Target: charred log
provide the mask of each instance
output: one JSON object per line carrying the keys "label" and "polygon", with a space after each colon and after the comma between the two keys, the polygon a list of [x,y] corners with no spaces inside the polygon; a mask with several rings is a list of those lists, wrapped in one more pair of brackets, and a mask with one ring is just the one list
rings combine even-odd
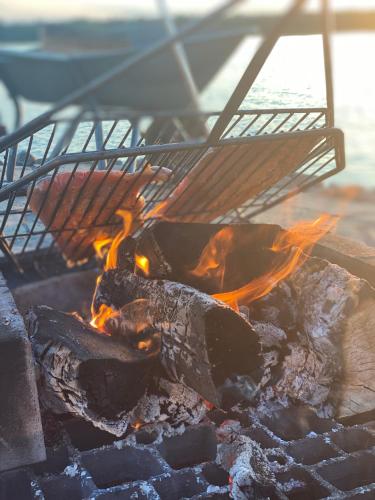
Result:
{"label": "charred log", "polygon": [[121,436],[126,430],[129,420],[129,413],[145,393],[153,374],[157,371],[159,351],[157,347],[152,351],[145,352],[130,348],[121,341],[99,333],[74,316],[57,311],[45,306],[32,308],[28,316],[29,333],[35,358],[39,369],[40,398],[42,405],[56,413],[71,413],[76,414],[90,421],[98,427]]}
{"label": "charred log", "polygon": [[220,384],[232,373],[251,374],[260,366],[259,347],[258,340],[250,324],[240,315],[224,304],[197,290],[182,284],[164,280],[148,280],[124,270],[114,270],[104,273],[97,289],[94,301],[94,309],[98,312],[102,303],[117,310],[139,299],[146,300],[148,305],[148,323],[152,330],[161,333],[161,359],[170,379],[182,383],[198,392],[203,398],[216,405],[220,404],[216,386]]}
{"label": "charred log", "polygon": [[[279,360],[264,377],[262,381],[264,399],[274,398],[285,401],[285,398],[311,405],[320,410],[321,414],[340,418],[362,413],[375,409],[375,384],[372,371],[375,364],[375,291],[366,281],[352,275],[342,268],[318,258],[311,258],[302,267],[276,288],[266,297],[253,304],[250,309],[250,315],[260,320],[273,323],[288,333],[288,341],[281,348],[274,343],[274,350]],[[286,315],[284,305],[289,302],[289,309]],[[255,324],[255,329],[259,330],[259,324]]]}
{"label": "charred log", "polygon": [[[255,278],[263,274],[271,267],[274,254],[269,249],[280,230],[279,226],[267,224],[241,224],[235,225],[192,223],[177,223],[161,222],[151,226],[144,231],[137,243],[136,250],[138,254],[147,256],[149,260],[149,277],[176,281],[197,288],[206,293],[216,293],[220,291],[228,291],[239,288]],[[226,270],[223,281],[219,287],[216,280],[211,277],[198,277],[191,272],[195,268],[204,249],[212,238],[224,229],[229,229],[233,242],[224,262]]]}

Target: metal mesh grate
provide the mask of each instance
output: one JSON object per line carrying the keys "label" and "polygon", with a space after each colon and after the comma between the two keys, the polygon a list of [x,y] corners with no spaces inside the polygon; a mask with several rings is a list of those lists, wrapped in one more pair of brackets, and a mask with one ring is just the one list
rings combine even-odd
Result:
{"label": "metal mesh grate", "polygon": [[[2,162],[0,180],[0,241],[3,251],[14,260],[27,252],[54,251],[56,239],[63,235],[68,244],[71,239],[84,230],[122,225],[114,215],[117,208],[121,207],[132,188],[131,182],[108,218],[104,222],[100,214],[116,188],[103,197],[99,184],[90,194],[91,199],[77,222],[72,223],[74,211],[87,191],[87,184],[96,171],[103,171],[104,181],[111,172],[119,172],[119,182],[130,172],[145,173],[147,163],[159,166],[155,170],[155,179],[163,166],[173,171],[169,180],[159,184],[153,183],[154,177],[137,193],[137,200],[144,198],[144,203],[136,216],[140,219],[160,203],[173,196],[177,187],[182,185],[197,166],[203,165],[188,187],[190,191],[189,202],[174,211],[174,216],[198,220],[202,215],[212,221],[229,223],[245,220],[335,173],[343,168],[343,140],[338,130],[326,128],[326,108],[293,109],[242,111],[236,113],[219,140],[214,144],[208,144],[204,139],[191,137],[203,124],[210,132],[220,113],[207,113],[198,115],[146,117],[141,118],[147,124],[158,121],[158,137],[153,137],[149,146],[147,133],[134,142],[134,119],[101,117],[100,121],[86,118],[79,122],[57,121],[49,123],[18,142],[8,144],[0,154]],[[65,172],[68,179],[53,207],[53,215],[47,223],[43,223],[40,216],[51,202],[51,187],[57,175]],[[87,179],[75,199],[70,214],[55,223],[63,205],[72,192],[73,179],[81,172],[87,172]],[[51,181],[37,211],[31,212],[30,202],[38,182],[47,176]],[[203,179],[210,168],[203,159],[209,150],[211,155],[209,163],[216,165],[215,176],[205,183],[210,189],[205,192],[198,179]],[[238,205],[238,181],[249,187],[249,196]],[[293,158],[293,151],[311,137],[312,141],[302,157]],[[224,197],[230,209],[218,213],[213,204],[220,196]],[[261,175],[271,178],[263,190],[261,183],[256,190],[252,189]],[[95,137],[99,124],[103,133],[99,150]],[[85,220],[88,213],[92,214],[94,204],[96,211],[87,227]],[[78,253],[87,242],[82,237],[82,243],[78,243]],[[284,173],[283,166],[291,163],[291,168]]]}

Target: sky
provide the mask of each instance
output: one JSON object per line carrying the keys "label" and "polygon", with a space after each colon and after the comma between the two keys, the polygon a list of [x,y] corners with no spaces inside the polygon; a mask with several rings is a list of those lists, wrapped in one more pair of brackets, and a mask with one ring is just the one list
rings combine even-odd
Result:
{"label": "sky", "polygon": [[[80,18],[99,19],[135,17],[141,15],[154,15],[157,11],[157,0],[28,0],[0,0],[0,7],[3,21],[38,21]],[[174,13],[203,13],[221,4],[223,0],[167,0],[170,10]],[[277,10],[288,4],[288,0],[248,0],[243,2],[244,8],[250,12]],[[375,0],[331,0],[335,9],[356,8],[375,8]],[[310,4],[316,4],[318,0],[310,0]]]}

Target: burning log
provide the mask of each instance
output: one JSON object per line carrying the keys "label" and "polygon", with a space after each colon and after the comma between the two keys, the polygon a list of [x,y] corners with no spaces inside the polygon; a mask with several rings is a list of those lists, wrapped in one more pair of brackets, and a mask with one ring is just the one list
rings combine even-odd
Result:
{"label": "burning log", "polygon": [[164,280],[148,280],[127,271],[116,269],[104,273],[98,285],[92,306],[96,313],[108,307],[116,311],[133,302],[142,299],[147,300],[148,310],[146,324],[154,331],[161,333],[161,355],[162,363],[170,379],[184,384],[193,389],[205,399],[215,405],[220,405],[216,385],[223,383],[226,378],[233,373],[242,374],[254,373],[261,363],[258,340],[250,324],[240,315],[224,304],[197,290],[182,284]]}
{"label": "burning log", "polygon": [[135,251],[138,256],[147,256],[148,262],[148,277],[166,279],[183,283],[197,288],[205,293],[216,293],[220,291],[228,291],[239,287],[265,272],[270,267],[274,254],[269,249],[281,228],[275,225],[267,224],[238,224],[234,225],[216,224],[158,222],[144,230],[137,242]]}
{"label": "burning log", "polygon": [[57,311],[45,306],[32,308],[28,316],[29,333],[36,362],[39,368],[40,399],[43,405],[56,413],[71,413],[79,415],[101,428],[119,436],[125,433],[130,418],[129,413],[145,393],[153,374],[157,371],[159,351],[158,346],[147,352],[131,348],[117,339],[99,333],[88,326],[75,316]]}
{"label": "burning log", "polygon": [[[304,265],[268,295],[251,306],[250,314],[253,317],[274,323],[288,333],[288,343],[284,347],[284,356],[282,362],[276,367],[276,376],[265,378],[263,399],[274,398],[285,401],[285,397],[295,401],[300,401],[318,408],[322,414],[339,418],[355,415],[375,409],[375,384],[371,368],[375,365],[375,291],[366,281],[352,275],[340,267],[318,258],[310,258]],[[288,302],[288,308],[283,307]]]}

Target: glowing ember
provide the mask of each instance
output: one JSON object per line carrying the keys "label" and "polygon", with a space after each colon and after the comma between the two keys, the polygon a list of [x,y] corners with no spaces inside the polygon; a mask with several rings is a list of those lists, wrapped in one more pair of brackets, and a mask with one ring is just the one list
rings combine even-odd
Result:
{"label": "glowing ember", "polygon": [[225,261],[228,254],[233,248],[234,230],[230,227],[225,227],[212,236],[210,240],[202,252],[197,265],[194,269],[189,272],[196,277],[215,279],[222,290],[225,273]]}
{"label": "glowing ember", "polygon": [[262,276],[258,277],[239,289],[230,292],[215,294],[214,297],[226,303],[237,310],[239,304],[248,304],[266,295],[282,280],[288,277],[292,272],[300,267],[308,258],[315,243],[334,227],[338,218],[327,215],[323,215],[312,222],[299,222],[287,231],[281,232],[272,245],[271,250],[281,256],[285,254],[285,258],[278,262],[275,266]]}
{"label": "glowing ember", "polygon": [[131,424],[131,425],[134,429],[134,430],[138,431],[144,424],[142,422],[138,421]]}
{"label": "glowing ember", "polygon": [[149,259],[145,256],[136,254],[135,257],[135,259],[136,267],[142,270],[145,276],[148,276],[149,274]]}
{"label": "glowing ember", "polygon": [[210,402],[206,400],[203,401],[203,402],[208,411],[210,411],[214,409],[215,408],[214,404],[213,404]]}
{"label": "glowing ember", "polygon": [[137,346],[139,350],[143,350],[148,351],[153,345],[153,343],[152,339],[146,339],[148,340],[143,340],[138,342]]}
{"label": "glowing ember", "polygon": [[112,309],[111,307],[101,303],[98,314],[93,313],[92,315],[92,319],[90,323],[90,325],[96,328],[101,331],[101,332],[106,333],[105,326],[106,323],[109,319],[114,317],[118,315],[118,312]]}

